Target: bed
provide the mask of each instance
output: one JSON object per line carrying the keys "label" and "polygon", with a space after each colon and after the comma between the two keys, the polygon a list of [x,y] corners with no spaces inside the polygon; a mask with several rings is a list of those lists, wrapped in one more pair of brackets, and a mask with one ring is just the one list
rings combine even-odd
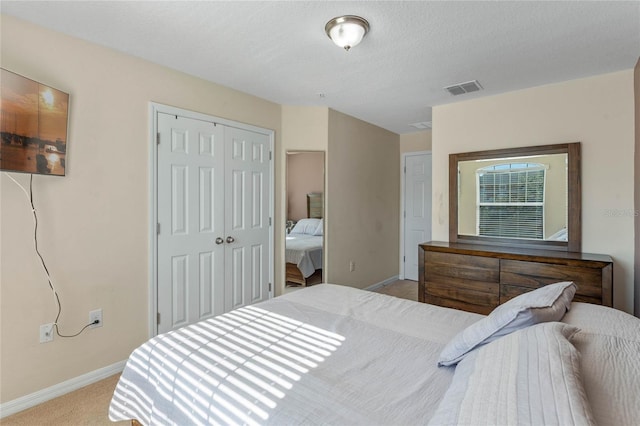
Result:
{"label": "bed", "polygon": [[286,235],[285,248],[286,276],[286,282],[305,285],[322,281],[323,245],[323,218],[306,218],[298,221],[289,234]]}
{"label": "bed", "polygon": [[[475,423],[527,423],[525,416],[539,416],[527,419],[534,424],[635,424],[640,417],[640,360],[640,319],[607,307],[571,301],[564,286],[560,299],[572,309],[559,320],[527,326],[469,351],[456,366],[438,366],[447,351],[478,326],[488,324],[493,317],[440,307],[333,284],[319,284],[154,337],[132,353],[116,388],[108,412],[112,421],[134,419],[145,425],[186,424],[361,424],[366,425],[463,424],[465,417]],[[538,368],[533,376],[518,376],[521,365]],[[534,395],[521,395],[507,390],[524,384]],[[543,396],[540,389],[554,383],[559,377],[565,380]],[[560,370],[552,369],[554,359],[538,362],[558,352]]]}

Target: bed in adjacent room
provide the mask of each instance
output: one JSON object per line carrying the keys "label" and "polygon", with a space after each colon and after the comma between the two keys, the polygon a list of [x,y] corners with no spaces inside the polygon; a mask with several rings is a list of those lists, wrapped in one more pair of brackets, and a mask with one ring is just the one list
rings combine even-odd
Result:
{"label": "bed in adjacent room", "polygon": [[136,419],[143,424],[425,424],[492,423],[573,424],[633,424],[640,416],[640,361],[640,320],[620,311],[597,305],[573,302],[574,283],[561,283],[543,287],[499,306],[488,316],[420,303],[338,285],[321,284],[240,309],[153,338],[132,353],[113,396],[109,413],[112,420]]}
{"label": "bed in adjacent room", "polygon": [[298,221],[289,234],[286,235],[285,248],[286,276],[286,281],[295,284],[307,285],[312,277],[318,282],[322,281],[323,245],[323,218],[306,218]]}

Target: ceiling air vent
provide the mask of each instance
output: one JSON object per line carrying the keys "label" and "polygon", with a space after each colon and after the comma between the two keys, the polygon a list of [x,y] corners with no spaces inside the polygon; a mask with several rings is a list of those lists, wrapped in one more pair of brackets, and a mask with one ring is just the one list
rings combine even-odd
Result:
{"label": "ceiling air vent", "polygon": [[417,129],[423,130],[424,129],[431,129],[432,127],[432,121],[428,121],[424,122],[420,122],[409,124],[411,126]]}
{"label": "ceiling air vent", "polygon": [[482,87],[476,79],[472,81],[466,82],[453,85],[443,88],[446,90],[452,95],[454,96],[477,91],[482,90]]}

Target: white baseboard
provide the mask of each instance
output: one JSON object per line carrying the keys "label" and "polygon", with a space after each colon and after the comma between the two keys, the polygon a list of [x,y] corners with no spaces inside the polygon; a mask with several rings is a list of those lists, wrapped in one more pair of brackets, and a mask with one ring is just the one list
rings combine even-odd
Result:
{"label": "white baseboard", "polygon": [[63,382],[2,404],[0,404],[0,419],[19,412],[68,393],[116,374],[123,371],[126,361],[123,361],[110,365]]}
{"label": "white baseboard", "polygon": [[363,289],[364,290],[371,291],[375,291],[398,280],[400,276],[396,275],[389,278],[381,282],[372,285]]}

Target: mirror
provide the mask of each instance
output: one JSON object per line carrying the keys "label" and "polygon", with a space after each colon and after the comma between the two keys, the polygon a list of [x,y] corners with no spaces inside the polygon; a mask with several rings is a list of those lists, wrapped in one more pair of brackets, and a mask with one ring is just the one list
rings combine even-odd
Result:
{"label": "mirror", "polygon": [[324,151],[296,151],[286,153],[286,208],[287,214],[285,244],[285,268],[286,284],[285,289],[315,284],[323,281],[324,223],[324,211],[325,155]]}
{"label": "mirror", "polygon": [[451,154],[449,159],[450,209],[450,221],[449,238],[450,242],[530,247],[580,252],[581,248],[581,229],[580,142],[574,143]]}

